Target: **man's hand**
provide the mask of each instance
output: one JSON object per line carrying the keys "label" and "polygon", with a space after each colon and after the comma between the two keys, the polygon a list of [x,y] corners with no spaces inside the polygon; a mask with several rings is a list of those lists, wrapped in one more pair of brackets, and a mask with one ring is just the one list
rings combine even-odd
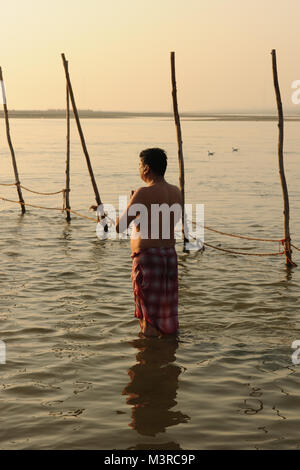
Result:
{"label": "man's hand", "polygon": [[[144,188],[140,188],[136,190],[131,190],[130,196],[130,200],[125,211],[116,219],[116,229],[117,233],[118,233],[124,232],[129,226],[131,222],[135,219],[136,219],[139,214],[140,213],[136,213],[133,215],[128,215],[129,208],[134,204],[143,204],[144,202],[143,198],[141,198],[141,194],[143,194]],[[120,225],[121,227],[121,232],[120,231]]]}
{"label": "man's hand", "polygon": [[[92,210],[97,211],[97,210],[99,206],[95,205],[91,205],[93,206],[90,206],[89,210]],[[102,213],[101,217],[103,218],[107,216],[107,212],[102,212]]]}
{"label": "man's hand", "polygon": [[[103,212],[101,216],[97,213],[97,220],[99,223],[101,219],[102,221],[106,216],[107,218],[107,212]],[[93,206],[90,206],[89,210],[92,210],[97,211],[97,210],[99,206],[95,205],[91,205]],[[107,225],[106,225],[104,230],[107,231]]]}

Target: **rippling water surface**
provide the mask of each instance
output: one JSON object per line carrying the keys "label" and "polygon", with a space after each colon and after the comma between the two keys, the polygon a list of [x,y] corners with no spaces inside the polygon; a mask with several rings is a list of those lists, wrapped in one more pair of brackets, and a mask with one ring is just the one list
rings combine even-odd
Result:
{"label": "rippling water surface", "polygon": [[[8,449],[295,449],[300,447],[299,430],[300,420],[299,367],[292,362],[292,341],[300,339],[299,316],[300,252],[294,251],[294,259],[299,267],[286,270],[282,256],[266,257],[235,256],[207,249],[204,254],[184,254],[178,243],[180,295],[180,332],[177,340],[141,339],[138,334],[138,324],[134,317],[130,275],[131,269],[129,241],[97,240],[94,222],[76,216],[69,225],[60,211],[29,208],[25,216],[21,216],[17,204],[0,201],[1,270],[0,275],[0,339],[6,342],[7,362],[0,365],[0,448]],[[205,224],[224,231],[265,238],[283,239],[282,200],[276,155],[277,125],[271,122],[225,122],[183,121],[187,203],[205,203]],[[162,146],[169,155],[168,181],[178,183],[178,169],[175,131],[172,120],[139,119],[84,120],[83,125],[101,196],[104,202],[116,205],[119,194],[126,195],[141,184],[138,178],[138,152],[147,146]],[[41,191],[57,191],[65,186],[65,123],[61,120],[27,120],[10,121],[22,185]],[[291,207],[291,227],[293,242],[300,246],[299,174],[300,170],[299,123],[286,123],[285,160]],[[94,199],[84,157],[72,121],[71,208],[86,215]],[[278,252],[278,244],[245,241],[205,232],[206,241],[221,247],[250,252]],[[1,183],[13,182],[11,163],[2,122],[1,127],[0,156]],[[62,208],[62,195],[45,197],[23,191],[25,201],[37,205]],[[16,188],[1,186],[1,196],[16,200]],[[239,153],[232,152],[232,145],[240,148]],[[208,150],[216,153],[208,158]]]}

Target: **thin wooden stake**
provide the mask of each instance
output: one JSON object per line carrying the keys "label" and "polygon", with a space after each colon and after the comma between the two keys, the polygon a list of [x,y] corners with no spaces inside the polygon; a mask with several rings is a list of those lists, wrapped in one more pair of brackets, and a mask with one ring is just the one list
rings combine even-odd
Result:
{"label": "thin wooden stake", "polygon": [[26,211],[25,205],[20,185],[20,183],[18,171],[15,154],[10,134],[9,120],[8,113],[6,98],[4,83],[3,78],[2,69],[0,66],[0,80],[2,89],[2,93],[4,113],[5,119],[7,139],[11,154],[13,166],[15,177],[15,181],[19,198],[21,209],[23,215]]}
{"label": "thin wooden stake", "polygon": [[[74,114],[82,146],[85,155],[88,168],[91,180],[95,195],[96,201],[98,206],[102,204],[93,171],[84,136],[81,126],[77,108],[72,87],[69,74],[68,67],[68,63],[65,57],[64,53],[61,54],[62,57],[68,88],[71,101]],[[106,232],[108,229],[107,224],[104,228]]]}
{"label": "thin wooden stake", "polygon": [[[69,196],[70,190],[70,106],[69,91],[68,84],[66,81],[66,121],[67,125],[66,146],[66,183],[65,202],[65,206],[67,210],[67,214],[66,219],[68,222],[71,220],[70,205],[70,200]],[[66,67],[68,71],[68,63],[66,60]]]}
{"label": "thin wooden stake", "polygon": [[276,51],[273,49],[271,53],[272,57],[273,79],[276,97],[278,113],[278,126],[279,130],[278,147],[278,153],[279,171],[280,177],[283,196],[284,210],[283,212],[284,216],[284,234],[285,238],[284,242],[285,250],[285,258],[287,266],[297,266],[292,260],[292,256],[291,243],[289,222],[290,218],[289,201],[287,185],[285,176],[283,154],[284,128],[284,123],[283,110],[280,91],[278,79],[277,66],[276,55]]}
{"label": "thin wooden stake", "polygon": [[179,172],[179,187],[181,192],[182,200],[182,235],[184,243],[184,251],[187,251],[186,246],[189,240],[186,238],[185,231],[185,190],[184,167],[183,151],[182,142],[182,137],[180,119],[178,110],[177,93],[176,79],[175,68],[175,52],[171,52],[171,70],[172,92],[173,104],[174,118],[176,127],[177,135],[178,150]]}

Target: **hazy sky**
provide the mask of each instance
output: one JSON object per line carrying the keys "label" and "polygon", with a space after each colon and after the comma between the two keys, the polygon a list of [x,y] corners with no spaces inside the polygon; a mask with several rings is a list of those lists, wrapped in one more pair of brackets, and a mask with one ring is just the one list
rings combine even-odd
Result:
{"label": "hazy sky", "polygon": [[300,105],[293,105],[291,101],[291,83],[300,78],[300,53],[299,40],[300,0],[82,0],[1,0],[1,53],[0,64],[3,70],[9,109],[28,109],[65,108],[65,88],[64,73],[60,54],[64,51],[68,60],[71,77],[78,107],[98,110],[159,111],[172,111],[170,79],[170,51],[176,51],[176,64],[179,106],[181,111],[249,110],[258,111],[268,108],[275,109],[270,50],[274,47],[277,51],[279,78],[285,108],[300,112]]}

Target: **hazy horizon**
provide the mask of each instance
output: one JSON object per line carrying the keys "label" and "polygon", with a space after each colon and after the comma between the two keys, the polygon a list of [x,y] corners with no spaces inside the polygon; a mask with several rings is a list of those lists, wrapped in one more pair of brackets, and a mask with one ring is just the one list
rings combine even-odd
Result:
{"label": "hazy horizon", "polygon": [[[180,111],[180,115],[206,115],[213,114],[211,115],[224,114],[249,115],[277,115],[277,108],[272,109],[267,109],[219,109],[211,110],[207,109],[201,110],[184,110]],[[164,114],[173,115],[173,111],[163,110],[151,110],[151,111],[144,109],[140,110],[134,109],[131,110],[127,109],[100,109],[82,108],[78,108],[78,112],[102,113],[123,114]],[[9,113],[13,112],[32,113],[42,112],[46,113],[54,112],[65,113],[65,108],[37,108],[35,109],[31,108],[26,109],[16,108],[8,108]],[[300,115],[300,109],[294,108],[283,109],[285,115]],[[3,114],[3,112],[0,108],[0,113]]]}
{"label": "hazy horizon", "polygon": [[5,46],[2,50],[0,65],[3,71],[9,109],[63,109],[65,105],[65,79],[61,56],[63,51],[69,63],[69,69],[78,108],[83,109],[137,112],[172,112],[170,68],[170,52],[175,50],[179,111],[188,112],[277,112],[272,76],[271,49],[276,49],[279,79],[284,109],[288,112],[298,112],[299,105],[293,105],[291,83],[300,78],[300,62],[297,48],[300,5],[297,0],[289,0],[283,4],[280,0],[209,0],[190,0],[183,2],[176,0],[133,0],[126,2],[119,0],[110,3],[99,0],[66,0],[62,2],[55,0],[28,0],[24,2],[12,0],[2,6],[2,23],[0,38]]}

